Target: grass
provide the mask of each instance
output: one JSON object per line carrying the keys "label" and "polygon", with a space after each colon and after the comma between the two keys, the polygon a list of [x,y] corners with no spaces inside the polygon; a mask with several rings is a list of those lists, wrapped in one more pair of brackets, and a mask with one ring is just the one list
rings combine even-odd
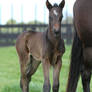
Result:
{"label": "grass", "polygon": [[[14,47],[3,47],[1,48],[0,49],[0,92],[21,92],[20,85],[19,87],[20,75],[20,71],[18,59],[16,51]],[[67,83],[68,75],[69,68],[70,54],[71,47],[70,46],[66,46],[66,51],[63,57],[62,70],[61,68],[60,79],[60,88],[59,92],[65,92],[66,87]],[[40,64],[40,66],[35,74],[33,75],[32,80],[30,84],[30,91],[33,92],[42,92],[43,84],[43,74],[42,67]],[[77,92],[78,91],[79,92],[83,92],[82,90],[81,81],[80,79],[79,83]],[[52,78],[52,67],[51,69],[50,76],[51,84],[53,83]],[[92,85],[92,82],[91,83]],[[91,89],[92,91],[92,88]]]}

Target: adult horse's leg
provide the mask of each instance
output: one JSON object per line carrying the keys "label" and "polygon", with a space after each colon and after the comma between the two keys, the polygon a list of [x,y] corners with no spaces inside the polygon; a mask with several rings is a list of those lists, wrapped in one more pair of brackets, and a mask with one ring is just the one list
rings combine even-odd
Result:
{"label": "adult horse's leg", "polygon": [[72,48],[71,57],[70,67],[68,81],[67,88],[66,92],[76,92],[76,90],[79,78],[81,72],[81,68],[83,64],[83,53],[82,42],[80,40],[76,31],[76,30],[75,28],[75,32],[73,44]]}
{"label": "adult horse's leg", "polygon": [[61,63],[61,57],[59,57],[57,63],[54,67],[53,74],[53,92],[58,92],[59,90],[59,78],[61,67],[62,63],[61,65],[62,61]]}
{"label": "adult horse's leg", "polygon": [[87,69],[84,65],[81,73],[83,88],[83,92],[90,92],[90,83],[91,77],[91,73],[90,69]]}
{"label": "adult horse's leg", "polygon": [[45,60],[43,60],[42,65],[43,67],[44,79],[43,92],[50,92],[51,87],[49,77],[50,64],[49,60],[47,59]]}

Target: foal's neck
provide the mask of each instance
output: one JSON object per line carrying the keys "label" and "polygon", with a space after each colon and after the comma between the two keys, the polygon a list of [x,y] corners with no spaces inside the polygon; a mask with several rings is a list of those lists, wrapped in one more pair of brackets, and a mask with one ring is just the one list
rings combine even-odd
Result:
{"label": "foal's neck", "polygon": [[47,37],[50,42],[53,46],[57,47],[57,46],[59,43],[61,39],[61,34],[60,36],[56,38],[54,35],[53,31],[49,28],[48,27],[47,33]]}

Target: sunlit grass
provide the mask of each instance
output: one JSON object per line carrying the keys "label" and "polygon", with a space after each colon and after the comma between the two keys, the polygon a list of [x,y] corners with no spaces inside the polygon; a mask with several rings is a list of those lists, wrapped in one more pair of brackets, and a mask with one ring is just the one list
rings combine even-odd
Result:
{"label": "sunlit grass", "polygon": [[[0,92],[21,92],[20,85],[19,87],[20,77],[20,71],[18,59],[17,54],[15,48],[16,47],[2,47],[4,48],[0,48]],[[69,69],[70,57],[71,46],[66,46],[66,51],[63,57],[62,67],[60,75],[60,88],[59,92],[65,92],[65,90],[67,85],[68,73]],[[32,80],[30,84],[30,92],[42,92],[43,84],[43,74],[42,67],[40,64],[40,66],[35,74],[33,75]],[[79,81],[78,90],[78,92],[83,92],[82,90],[81,81]],[[51,69],[50,76],[51,84],[53,83],[52,78],[52,67]],[[91,89],[92,91],[92,88]]]}

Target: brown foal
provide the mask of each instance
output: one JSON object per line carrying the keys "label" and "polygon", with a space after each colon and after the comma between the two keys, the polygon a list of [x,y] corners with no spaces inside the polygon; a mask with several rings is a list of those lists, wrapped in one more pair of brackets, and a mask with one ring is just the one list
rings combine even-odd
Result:
{"label": "brown foal", "polygon": [[51,5],[48,0],[46,2],[47,7],[49,10],[49,25],[47,31],[43,32],[27,31],[22,33],[18,38],[16,42],[16,49],[19,57],[21,73],[21,77],[20,84],[22,91],[23,92],[29,92],[29,83],[31,80],[32,75],[35,73],[40,63],[42,62],[44,77],[44,79],[43,92],[50,92],[50,85],[49,74],[50,66],[53,66],[53,92],[58,92],[59,88],[59,77],[61,68],[62,58],[61,58],[65,50],[64,42],[61,36],[61,23],[63,15],[62,12],[65,2],[64,0],[58,5],[57,4]]}

